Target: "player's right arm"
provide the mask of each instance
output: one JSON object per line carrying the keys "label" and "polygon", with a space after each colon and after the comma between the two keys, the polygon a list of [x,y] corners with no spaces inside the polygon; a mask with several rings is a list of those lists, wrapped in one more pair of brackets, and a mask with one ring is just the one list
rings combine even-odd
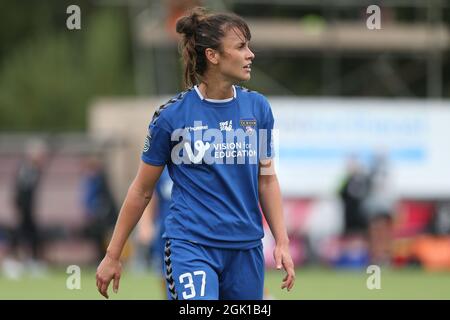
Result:
{"label": "player's right arm", "polygon": [[97,269],[96,277],[98,290],[104,297],[108,298],[108,289],[109,283],[113,280],[113,287],[114,293],[118,291],[121,272],[121,268],[120,257],[125,243],[133,229],[141,217],[144,210],[151,199],[155,185],[165,166],[155,166],[147,164],[141,161],[137,174],[130,186],[118,217],[114,231],[105,256]]}

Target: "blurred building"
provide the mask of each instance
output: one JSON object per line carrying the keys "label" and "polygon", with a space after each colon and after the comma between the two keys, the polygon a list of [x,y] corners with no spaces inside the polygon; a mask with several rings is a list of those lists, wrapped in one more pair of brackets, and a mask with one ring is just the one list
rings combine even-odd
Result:
{"label": "blurred building", "polygon": [[[443,73],[443,68],[450,51],[450,5],[447,1],[437,0],[424,1],[418,0],[409,1],[401,0],[371,1],[352,0],[344,1],[279,0],[275,1],[255,0],[225,0],[221,1],[200,1],[206,6],[214,10],[228,10],[242,15],[248,22],[252,32],[251,45],[257,55],[253,67],[253,84],[271,94],[282,95],[304,92],[309,95],[340,96],[441,97],[450,90],[449,81]],[[153,1],[133,6],[130,10],[133,23],[136,85],[140,94],[162,95],[177,92],[181,84],[179,59],[176,52],[178,39],[168,27],[167,21],[171,19],[169,1]],[[373,12],[367,10],[370,5],[379,5],[381,29],[370,30],[366,24]],[[274,61],[296,74],[286,75],[269,66]]]}

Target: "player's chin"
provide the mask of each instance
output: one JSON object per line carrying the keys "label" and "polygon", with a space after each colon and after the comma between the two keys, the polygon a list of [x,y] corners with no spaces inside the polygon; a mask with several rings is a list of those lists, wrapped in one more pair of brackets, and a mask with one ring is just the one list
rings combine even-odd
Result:
{"label": "player's chin", "polygon": [[251,75],[250,72],[246,71],[246,72],[239,76],[239,81],[248,81],[251,79]]}
{"label": "player's chin", "polygon": [[238,83],[244,82],[250,80],[251,77],[249,72],[245,72],[247,73],[239,73],[231,75],[230,78],[232,81],[232,82],[237,84]]}

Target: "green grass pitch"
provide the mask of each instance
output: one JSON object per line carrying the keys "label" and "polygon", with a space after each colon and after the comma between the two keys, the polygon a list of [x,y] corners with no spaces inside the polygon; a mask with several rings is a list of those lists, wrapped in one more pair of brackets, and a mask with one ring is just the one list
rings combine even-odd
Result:
{"label": "green grass pitch", "polygon": [[[391,269],[381,270],[381,289],[367,290],[366,281],[370,275],[364,270],[345,271],[311,267],[296,269],[296,285],[290,293],[280,289],[283,271],[266,270],[266,280],[265,285],[273,299],[297,300],[314,299],[405,299],[450,299],[450,272],[427,272],[420,269],[405,269],[397,270]],[[95,284],[95,270],[91,268],[81,268],[81,289],[67,290],[66,281],[69,276],[63,269],[53,270],[45,275],[37,278],[25,276],[18,280],[11,280],[0,276],[0,299],[68,299],[103,299],[97,291]],[[162,299],[163,297],[158,276],[151,272],[138,274],[124,267],[119,292],[115,294],[109,289],[111,299]]]}

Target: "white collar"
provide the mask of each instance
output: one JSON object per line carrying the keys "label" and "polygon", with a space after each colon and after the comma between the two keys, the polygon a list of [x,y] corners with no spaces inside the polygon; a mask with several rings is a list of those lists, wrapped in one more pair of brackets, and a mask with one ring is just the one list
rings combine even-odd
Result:
{"label": "white collar", "polygon": [[233,97],[225,99],[214,99],[204,98],[198,87],[198,85],[195,85],[194,88],[201,100],[204,100],[209,102],[218,103],[223,103],[228,102],[236,98],[236,90],[234,85],[232,85],[233,91]]}

